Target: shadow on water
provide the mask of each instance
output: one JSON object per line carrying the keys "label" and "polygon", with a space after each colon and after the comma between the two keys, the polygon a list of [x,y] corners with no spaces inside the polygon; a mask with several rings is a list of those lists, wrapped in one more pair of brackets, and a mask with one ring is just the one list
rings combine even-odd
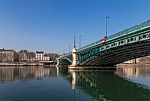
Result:
{"label": "shadow on water", "polygon": [[[117,71],[78,71],[80,72],[75,71],[71,71],[70,73],[72,78],[71,85],[72,83],[72,89],[80,89],[94,100],[101,101],[150,101],[150,90],[143,87],[138,84],[128,80],[122,77],[118,76]],[[119,72],[120,74],[122,73],[120,72]]]}
{"label": "shadow on water", "polygon": [[63,76],[68,76],[68,66],[61,66],[57,67],[56,65],[57,70],[58,70],[60,75]]}

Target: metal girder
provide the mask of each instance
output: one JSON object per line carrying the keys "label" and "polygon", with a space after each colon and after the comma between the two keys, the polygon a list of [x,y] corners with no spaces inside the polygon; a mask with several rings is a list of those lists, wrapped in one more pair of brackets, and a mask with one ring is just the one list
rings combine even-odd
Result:
{"label": "metal girder", "polygon": [[[80,64],[84,65],[89,63],[92,64],[91,61],[99,61],[97,60],[101,61],[93,64],[105,64],[103,65],[109,64],[113,64],[125,61],[133,58],[137,55],[137,57],[144,56],[148,54],[149,54],[149,52],[144,50],[150,49],[149,46],[144,46],[150,44],[149,39],[150,41],[150,20],[141,24],[130,28],[108,37],[107,39],[106,37],[106,41],[105,45],[101,45],[100,42],[100,40],[90,44],[77,50],[79,58],[79,60]],[[66,57],[70,59],[72,62],[72,57],[71,53],[69,53],[64,55],[60,58]],[[143,55],[138,55],[141,54]],[[143,46],[141,46],[142,44]],[[118,59],[120,60],[117,60]]]}
{"label": "metal girder", "polygon": [[[93,65],[114,65],[118,63],[124,62],[124,61],[140,57],[150,55],[150,41],[146,41],[144,42],[140,43],[142,44],[137,43],[132,45],[128,45],[123,47],[118,47],[118,49],[108,50],[108,53],[104,52],[95,58],[96,59],[92,61],[91,59],[90,63],[93,62],[98,63]],[[89,65],[88,63],[87,65]]]}
{"label": "metal girder", "polygon": [[[105,49],[103,50],[100,49],[102,49],[102,47],[98,47],[95,49],[99,50],[98,49],[100,50],[99,52],[100,52],[113,48],[114,48],[117,47],[116,48],[122,46],[135,43],[141,41],[147,40],[150,39],[150,32],[146,32],[148,33],[142,33],[141,35],[129,37],[124,38],[124,39],[117,42],[117,41],[113,43],[110,44],[106,44],[103,48]],[[91,49],[88,53],[87,51],[85,55],[84,53],[84,55],[80,62],[81,62],[87,59],[88,58],[92,57],[92,56],[97,54],[98,52],[97,53],[95,54],[90,53]],[[115,47],[114,46],[113,44],[117,44],[116,45]],[[108,47],[109,46],[111,47]]]}

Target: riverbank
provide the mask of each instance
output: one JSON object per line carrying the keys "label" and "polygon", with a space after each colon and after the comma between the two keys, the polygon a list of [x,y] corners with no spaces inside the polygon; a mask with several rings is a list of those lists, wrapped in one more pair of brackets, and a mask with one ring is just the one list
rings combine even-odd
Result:
{"label": "riverbank", "polygon": [[120,63],[122,64],[117,64],[116,67],[118,68],[131,67],[144,67],[142,66],[146,67],[150,67],[150,64],[134,64],[124,63]]}
{"label": "riverbank", "polygon": [[0,66],[43,66],[45,64],[38,62],[11,62],[13,63],[10,62],[6,63],[0,62]]}

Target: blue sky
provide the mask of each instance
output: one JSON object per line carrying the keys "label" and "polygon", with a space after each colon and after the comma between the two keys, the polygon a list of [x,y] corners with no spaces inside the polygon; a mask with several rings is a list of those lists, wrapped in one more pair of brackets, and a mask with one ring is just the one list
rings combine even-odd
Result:
{"label": "blue sky", "polygon": [[77,47],[79,47],[79,36],[82,35],[82,46],[86,45],[92,42],[99,40],[105,36],[105,17],[108,16],[111,18],[108,21],[108,35],[113,34],[127,28],[143,22],[150,19],[150,0],[0,0],[0,48],[13,49],[17,51],[21,49],[26,49],[32,51],[38,50],[42,50],[48,52],[56,52],[61,53],[69,51],[69,43],[72,48],[73,44],[73,36],[76,36],[77,43]]}

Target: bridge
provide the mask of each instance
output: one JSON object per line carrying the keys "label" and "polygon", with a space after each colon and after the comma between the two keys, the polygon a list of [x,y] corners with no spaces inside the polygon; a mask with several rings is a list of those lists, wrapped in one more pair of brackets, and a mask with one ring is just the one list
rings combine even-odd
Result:
{"label": "bridge", "polygon": [[112,35],[104,38],[95,42],[78,49],[77,50],[74,46],[72,53],[71,52],[61,56],[58,58],[57,59],[57,65],[63,65],[82,66],[88,66],[86,65],[93,66],[113,66],[115,65],[129,60],[138,58],[150,55],[150,20],[147,21],[140,24],[124,30],[115,34]]}

